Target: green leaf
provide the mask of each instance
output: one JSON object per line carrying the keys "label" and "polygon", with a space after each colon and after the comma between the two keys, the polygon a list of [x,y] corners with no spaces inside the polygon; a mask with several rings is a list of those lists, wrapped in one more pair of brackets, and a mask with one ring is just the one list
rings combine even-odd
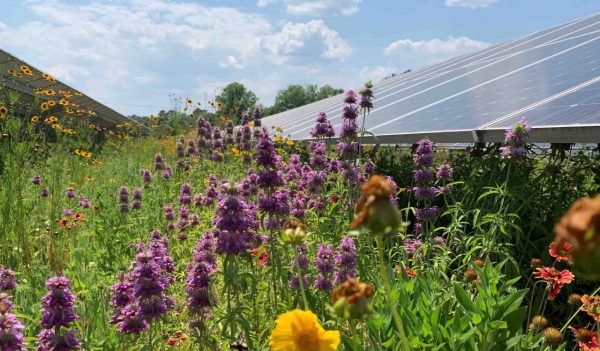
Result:
{"label": "green leaf", "polygon": [[456,285],[455,283],[454,288],[455,295],[459,303],[465,310],[471,314],[473,314],[477,312],[477,308],[476,307],[467,294],[464,289],[457,284]]}

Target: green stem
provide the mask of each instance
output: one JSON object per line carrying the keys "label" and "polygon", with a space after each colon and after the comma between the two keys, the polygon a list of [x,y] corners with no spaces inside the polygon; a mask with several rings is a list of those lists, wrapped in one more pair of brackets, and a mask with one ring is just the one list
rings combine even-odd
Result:
{"label": "green stem", "polygon": [[[561,329],[561,332],[565,332],[563,331],[569,326],[572,321],[583,307],[583,305],[581,305],[573,314],[570,318],[564,325]],[[600,291],[600,287],[599,287],[589,296],[593,296],[595,295]]]}
{"label": "green stem", "polygon": [[301,291],[304,307],[305,310],[308,311],[309,307],[306,296],[302,273],[300,268],[298,251],[297,250],[295,246],[294,248],[295,254],[296,270],[297,268],[298,278],[299,284]]}
{"label": "green stem", "polygon": [[386,296],[391,309],[393,319],[397,330],[400,335],[401,342],[401,346],[403,351],[410,351],[411,349],[406,335],[404,330],[403,323],[398,313],[395,299],[391,292],[392,291],[391,284],[388,273],[384,257],[384,250],[382,236],[377,234],[376,239],[379,255],[379,264],[380,272],[383,278]]}

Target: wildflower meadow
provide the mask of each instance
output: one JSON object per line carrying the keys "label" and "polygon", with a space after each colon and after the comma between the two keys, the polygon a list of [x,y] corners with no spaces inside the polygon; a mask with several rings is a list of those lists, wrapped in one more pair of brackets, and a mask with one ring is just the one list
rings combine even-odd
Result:
{"label": "wildflower meadow", "polygon": [[523,119],[507,130],[504,143],[475,144],[452,150],[425,138],[410,146],[363,144],[364,122],[377,99],[368,83],[359,91],[344,92],[343,123],[337,136],[325,113],[315,114],[311,141],[290,140],[282,127],[263,127],[260,108],[219,116],[221,106],[214,102],[217,118],[194,112],[192,98],[182,101],[185,117],[173,136],[163,132],[171,118],[149,116],[146,129],[128,121],[110,129],[91,122],[94,111],[77,111],[67,91],[39,91],[34,101],[24,101],[19,94],[3,88],[0,107],[0,350],[271,350],[275,351],[444,350],[599,350],[600,312],[600,153],[597,145],[543,147],[528,142],[537,129]]}

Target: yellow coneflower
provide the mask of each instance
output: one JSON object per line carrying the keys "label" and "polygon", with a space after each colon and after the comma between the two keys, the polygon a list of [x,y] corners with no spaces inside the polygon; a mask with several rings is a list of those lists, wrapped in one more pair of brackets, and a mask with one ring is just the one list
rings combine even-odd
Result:
{"label": "yellow coneflower", "polygon": [[52,89],[47,89],[45,92],[46,95],[51,96],[55,96],[57,94],[56,91],[55,91]]}
{"label": "yellow coneflower", "polygon": [[82,150],[78,149],[77,148],[74,152],[76,155],[81,156]]}
{"label": "yellow coneflower", "polygon": [[280,315],[276,321],[276,327],[272,332],[269,339],[269,343],[273,351],[309,351],[313,350],[326,351],[336,351],[340,343],[340,331],[327,331],[323,329],[318,320],[316,315],[310,311],[303,311],[298,309]]}
{"label": "yellow coneflower", "polygon": [[43,102],[40,106],[40,107],[42,111],[46,111],[50,108],[49,107],[47,102]]}
{"label": "yellow coneflower", "polygon": [[94,110],[90,109],[88,109],[88,114],[91,116],[96,116],[96,112]]}
{"label": "yellow coneflower", "polygon": [[53,125],[52,123],[52,128],[55,129],[61,129],[61,128],[60,124],[54,123]]}
{"label": "yellow coneflower", "polygon": [[7,114],[8,113],[8,109],[4,106],[0,106],[0,116],[3,116]]}
{"label": "yellow coneflower", "polygon": [[69,105],[69,101],[63,98],[64,99],[60,99],[59,104],[63,106],[67,106]]}
{"label": "yellow coneflower", "polygon": [[293,141],[289,139],[287,139],[286,142],[287,145],[292,146],[294,145],[294,141]]}
{"label": "yellow coneflower", "polygon": [[49,116],[51,117],[48,117],[51,123],[53,123],[57,121],[58,121],[58,117],[54,116]]}
{"label": "yellow coneflower", "polygon": [[52,107],[56,106],[56,102],[51,100],[52,101],[49,101],[47,102],[48,106]]}
{"label": "yellow coneflower", "polygon": [[280,135],[276,135],[278,136],[275,136],[274,140],[275,142],[279,142],[283,141],[283,137]]}
{"label": "yellow coneflower", "polygon": [[249,127],[252,128],[255,126],[254,121],[250,121],[248,124]]}
{"label": "yellow coneflower", "polygon": [[31,117],[31,122],[37,123],[39,121],[39,117],[36,115],[35,115]]}
{"label": "yellow coneflower", "polygon": [[93,124],[89,124],[89,128],[91,129],[95,129],[97,127]]}

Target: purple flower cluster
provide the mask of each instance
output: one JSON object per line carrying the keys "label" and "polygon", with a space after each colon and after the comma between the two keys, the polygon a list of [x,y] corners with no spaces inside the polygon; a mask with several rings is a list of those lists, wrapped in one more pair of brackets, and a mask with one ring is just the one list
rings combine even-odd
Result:
{"label": "purple flower cluster", "polygon": [[11,313],[13,305],[9,295],[0,292],[0,350],[5,351],[19,351],[23,350],[24,337],[22,331],[25,328],[15,314]]}
{"label": "purple flower cluster", "polygon": [[134,189],[133,196],[134,203],[133,201],[131,208],[134,209],[141,209],[142,205],[142,201],[143,197],[142,193],[142,189],[138,187],[137,187]]}
{"label": "purple flower cluster", "polygon": [[76,196],[76,192],[74,188],[70,187],[66,189],[66,195],[67,199],[71,199],[75,197]]}
{"label": "purple flower cluster", "polygon": [[[38,351],[69,350],[79,349],[81,345],[74,330],[70,329],[72,323],[76,321],[79,317],[74,310],[75,295],[69,291],[71,283],[68,278],[61,276],[57,276],[47,280],[46,285],[49,289],[48,293],[42,297],[42,317],[40,323],[43,329],[38,335]],[[62,330],[63,328],[67,331]]]}
{"label": "purple flower cluster", "polygon": [[212,274],[217,270],[217,263],[214,251],[216,246],[215,242],[214,233],[208,231],[196,244],[192,262],[188,264],[186,282],[187,305],[191,313],[194,317],[190,323],[190,329],[203,325],[206,319],[209,315],[209,308],[217,302],[210,289],[210,285],[212,280]]}
{"label": "purple flower cluster", "polygon": [[0,266],[0,291],[9,291],[14,289],[18,286],[17,281],[15,277],[15,272],[3,266]]}
{"label": "purple flower cluster", "polygon": [[86,209],[91,207],[91,203],[84,194],[80,194],[79,197],[79,206]]}
{"label": "purple flower cluster", "polygon": [[129,192],[128,187],[124,185],[119,188],[120,213],[124,213],[129,212]]}
{"label": "purple flower cluster", "polygon": [[32,184],[36,185],[36,186],[41,184],[41,177],[38,175],[34,175],[32,179]]}
{"label": "purple flower cluster", "polygon": [[310,142],[311,156],[309,162],[310,165],[313,169],[318,170],[324,169],[328,165],[327,152],[327,148],[325,142]]}
{"label": "purple flower cluster", "polygon": [[422,241],[419,239],[408,238],[404,239],[404,248],[409,258],[413,258],[415,253],[420,249],[422,245]]}
{"label": "purple flower cluster", "polygon": [[250,204],[246,203],[244,199],[240,196],[237,188],[232,183],[224,183],[225,191],[220,195],[213,222],[216,228],[217,243],[216,252],[220,254],[236,255],[246,253],[250,246],[253,239],[254,235],[258,229],[258,220],[255,208]]}
{"label": "purple flower cluster", "polygon": [[259,108],[258,107],[254,109],[253,116],[254,125],[255,127],[260,128],[262,125],[262,114]]}
{"label": "purple flower cluster", "polygon": [[174,263],[168,252],[168,241],[156,230],[152,232],[149,245],[139,243],[135,269],[127,274],[121,274],[118,282],[112,286],[113,294],[110,303],[114,309],[111,321],[121,333],[137,334],[147,329],[151,321],[161,316],[174,306],[174,299],[166,294],[166,290],[173,282],[172,272],[174,271]]}
{"label": "purple flower cluster", "polygon": [[318,138],[333,137],[335,136],[335,132],[330,122],[327,118],[325,112],[320,112],[317,117],[315,125],[312,129],[310,133],[312,137]]}
{"label": "purple flower cluster", "polygon": [[522,160],[525,158],[527,149],[524,147],[532,131],[532,128],[526,120],[522,118],[510,128],[507,129],[505,135],[505,141],[506,145],[500,148],[502,158],[514,158],[517,160]]}
{"label": "purple flower cluster", "polygon": [[325,292],[330,291],[333,287],[333,273],[335,269],[335,259],[334,252],[330,244],[325,245],[319,244],[316,255],[315,266],[318,273],[317,274],[314,283],[314,287],[319,290]]}
{"label": "purple flower cluster", "polygon": [[348,105],[344,106],[342,114],[343,118],[342,128],[340,134],[340,140],[337,149],[342,159],[346,161],[352,161],[358,157],[359,151],[359,145],[357,141],[357,137],[358,127],[357,123],[358,113],[357,96],[355,92],[349,89],[346,94],[344,102]]}
{"label": "purple flower cluster", "polygon": [[361,96],[360,100],[359,105],[364,111],[369,112],[370,110],[373,106],[372,100],[374,97],[372,89],[372,84],[370,81],[365,84],[365,86],[361,91],[360,89],[359,95]]}
{"label": "purple flower cluster", "polygon": [[354,277],[356,273],[356,260],[357,260],[355,244],[354,239],[347,235],[341,239],[338,249],[338,252],[335,259],[337,266],[337,270],[335,273],[335,283],[340,284],[347,280],[348,276]]}

